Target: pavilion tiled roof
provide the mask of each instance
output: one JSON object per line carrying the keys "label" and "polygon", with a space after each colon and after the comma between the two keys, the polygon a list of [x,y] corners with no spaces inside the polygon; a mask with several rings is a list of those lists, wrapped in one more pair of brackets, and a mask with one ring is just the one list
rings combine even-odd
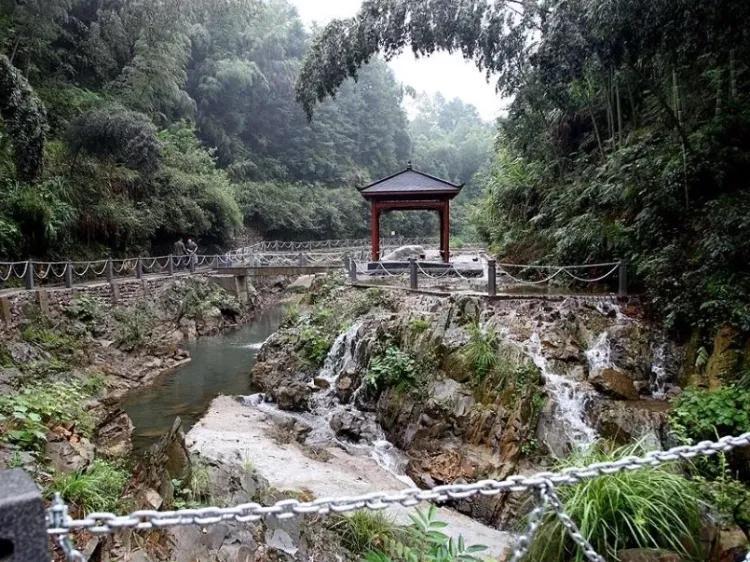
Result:
{"label": "pavilion tiled roof", "polygon": [[416,170],[409,166],[400,172],[358,188],[362,196],[393,194],[414,194],[457,195],[464,184],[456,184]]}

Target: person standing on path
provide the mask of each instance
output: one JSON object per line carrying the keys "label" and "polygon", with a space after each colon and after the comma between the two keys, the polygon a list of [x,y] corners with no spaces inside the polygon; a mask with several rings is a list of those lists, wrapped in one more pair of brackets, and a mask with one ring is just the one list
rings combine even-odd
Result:
{"label": "person standing on path", "polygon": [[188,257],[188,263],[193,263],[197,260],[196,256],[198,247],[196,242],[192,238],[188,238],[186,246]]}
{"label": "person standing on path", "polygon": [[178,269],[181,269],[183,266],[184,257],[186,254],[186,247],[181,237],[174,243],[173,251],[173,255],[176,256],[176,264]]}

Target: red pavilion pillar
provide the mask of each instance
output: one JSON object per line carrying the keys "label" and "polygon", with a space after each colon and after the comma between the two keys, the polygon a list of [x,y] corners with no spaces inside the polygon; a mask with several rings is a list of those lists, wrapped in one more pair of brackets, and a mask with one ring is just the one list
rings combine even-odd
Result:
{"label": "red pavilion pillar", "polygon": [[444,263],[449,263],[450,259],[450,251],[449,246],[450,242],[450,224],[449,201],[445,199],[442,203],[440,211],[440,253]]}
{"label": "red pavilion pillar", "polygon": [[380,239],[379,235],[380,231],[379,221],[380,217],[380,209],[377,203],[373,201],[371,204],[371,258],[373,262],[380,260]]}

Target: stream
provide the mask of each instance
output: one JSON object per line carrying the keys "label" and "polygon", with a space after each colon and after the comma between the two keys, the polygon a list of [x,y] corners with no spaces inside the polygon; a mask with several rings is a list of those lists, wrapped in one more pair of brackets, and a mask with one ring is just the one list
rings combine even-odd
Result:
{"label": "stream", "polygon": [[261,310],[255,318],[245,325],[218,335],[202,337],[186,345],[192,359],[189,363],[163,374],[150,385],[130,392],[123,401],[122,407],[131,419],[135,427],[132,437],[135,452],[141,452],[154,443],[170,429],[176,416],[181,417],[183,429],[186,433],[206,411],[211,401],[218,395],[248,395],[256,390],[251,386],[249,373],[262,344],[282,324],[283,306],[279,304]]}

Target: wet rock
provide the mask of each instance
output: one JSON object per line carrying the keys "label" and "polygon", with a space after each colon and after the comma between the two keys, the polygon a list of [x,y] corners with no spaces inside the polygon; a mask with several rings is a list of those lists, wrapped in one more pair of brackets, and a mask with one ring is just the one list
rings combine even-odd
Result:
{"label": "wet rock", "polygon": [[661,549],[645,549],[636,548],[621,550],[618,553],[619,562],[684,562],[682,557],[674,552]]}
{"label": "wet rock", "polygon": [[347,375],[343,375],[338,378],[336,382],[336,394],[339,400],[343,403],[349,402],[354,391],[354,385],[352,377]]}
{"label": "wet rock", "polygon": [[34,469],[36,460],[32,454],[26,451],[16,449],[11,446],[0,443],[0,469],[22,468],[31,473]]}
{"label": "wet rock", "polygon": [[602,392],[615,398],[627,400],[637,400],[639,395],[634,385],[633,379],[627,374],[615,368],[605,368],[590,375],[589,382],[596,388]]}
{"label": "wet rock", "polygon": [[594,416],[598,433],[603,437],[621,444],[631,443],[635,441],[641,441],[644,448],[648,450],[661,448],[661,437],[666,426],[669,407],[669,403],[650,400],[628,401],[601,401],[595,405]]}
{"label": "wet rock", "polygon": [[31,344],[24,342],[11,342],[7,344],[7,349],[12,359],[15,364],[25,364],[37,360],[47,358],[48,354]]}
{"label": "wet rock", "polygon": [[179,327],[185,339],[192,340],[196,338],[198,334],[197,328],[195,320],[182,317],[179,322]]}
{"label": "wet rock", "polygon": [[330,382],[326,379],[322,377],[314,377],[313,379],[313,383],[317,390],[318,389],[326,389],[330,387]]}
{"label": "wet rock", "polygon": [[155,357],[143,363],[143,368],[148,369],[159,369],[163,367],[164,362],[161,358]]}
{"label": "wet rock", "polygon": [[0,368],[0,395],[10,393],[21,379],[22,375],[21,371],[15,368],[12,367],[8,368]]}
{"label": "wet rock", "polygon": [[296,293],[303,293],[309,290],[312,286],[315,279],[315,275],[302,275],[290,284],[288,285],[287,290]]}
{"label": "wet rock", "polygon": [[110,414],[99,426],[96,431],[95,445],[98,453],[106,457],[115,458],[123,457],[132,451],[132,443],[131,438],[134,427],[129,417],[124,411],[117,409]]}
{"label": "wet rock", "polygon": [[298,411],[306,411],[309,407],[309,397],[311,390],[308,386],[300,382],[291,382],[290,384],[282,386],[273,391],[272,395],[278,406],[281,410]]}
{"label": "wet rock", "polygon": [[369,442],[373,441],[377,435],[377,426],[372,420],[367,418],[358,410],[344,410],[335,412],[332,416],[330,422],[330,426],[337,436],[346,438],[356,442],[364,439]]}
{"label": "wet rock", "polygon": [[711,562],[729,562],[742,561],[749,548],[748,538],[740,527],[733,527],[720,529],[711,553]]}
{"label": "wet rock", "polygon": [[76,435],[66,435],[59,431],[49,432],[45,448],[45,457],[49,460],[49,464],[57,471],[66,473],[75,472],[82,470],[92,462],[94,458],[94,446],[87,438]]}

